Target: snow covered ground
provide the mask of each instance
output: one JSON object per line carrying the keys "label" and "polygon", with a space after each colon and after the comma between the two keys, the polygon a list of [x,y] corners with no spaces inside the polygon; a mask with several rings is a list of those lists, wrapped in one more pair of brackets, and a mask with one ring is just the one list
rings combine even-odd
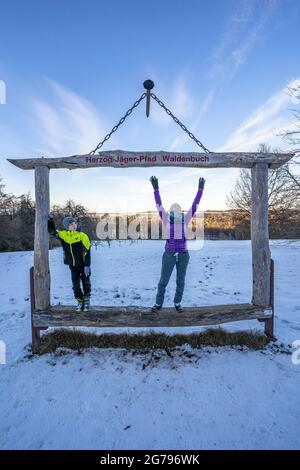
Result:
{"label": "snow covered ground", "polygon": [[[300,449],[300,365],[293,365],[290,354],[275,353],[275,348],[258,352],[228,348],[192,350],[187,346],[174,351],[171,357],[164,352],[141,354],[119,350],[90,350],[81,355],[69,351],[37,357],[27,357],[30,340],[30,315],[28,270],[34,260],[31,252],[0,253],[0,339],[6,343],[6,365],[0,365],[0,449],[280,449]],[[114,242],[111,247],[105,246],[93,250],[92,261],[93,303],[107,305],[153,305],[163,249],[163,242],[144,241],[132,244]],[[183,305],[205,305],[251,301],[251,260],[250,241],[206,241],[202,250],[191,252]],[[271,246],[276,272],[275,300],[276,304],[276,335],[285,348],[300,337],[300,242],[272,241]],[[61,249],[51,250],[52,302],[73,303],[69,270],[62,263]],[[263,329],[259,322],[241,322],[225,326],[228,330],[241,329]],[[175,281],[173,275],[167,292],[166,305],[172,305]],[[185,329],[171,329],[177,332]]]}

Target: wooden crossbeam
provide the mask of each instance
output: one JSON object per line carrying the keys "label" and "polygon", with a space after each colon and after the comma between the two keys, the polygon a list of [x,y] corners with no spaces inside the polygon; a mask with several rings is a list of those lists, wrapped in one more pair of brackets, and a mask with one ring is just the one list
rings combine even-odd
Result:
{"label": "wooden crossbeam", "polygon": [[57,169],[61,168],[72,169],[98,167],[113,167],[118,168],[141,167],[178,167],[213,168],[222,167],[229,168],[233,167],[242,168],[252,168],[255,163],[267,163],[269,168],[277,168],[290,160],[295,155],[292,153],[262,153],[240,152],[207,153],[187,152],[148,151],[134,152],[122,150],[115,150],[111,151],[102,151],[95,155],[86,154],[55,158],[36,158],[14,159],[8,159],[9,162],[22,169],[29,170],[41,165],[46,166],[51,169]]}
{"label": "wooden crossbeam", "polygon": [[157,313],[153,313],[150,308],[130,306],[124,307],[92,307],[90,311],[80,313],[76,312],[74,307],[61,305],[53,306],[49,310],[33,311],[33,325],[36,327],[62,327],[73,326],[96,327],[174,327],[207,326],[235,321],[250,320],[266,320],[272,317],[272,310],[268,307],[260,307],[250,304],[244,304],[223,305],[185,308],[183,313],[179,313],[173,308],[164,308]]}

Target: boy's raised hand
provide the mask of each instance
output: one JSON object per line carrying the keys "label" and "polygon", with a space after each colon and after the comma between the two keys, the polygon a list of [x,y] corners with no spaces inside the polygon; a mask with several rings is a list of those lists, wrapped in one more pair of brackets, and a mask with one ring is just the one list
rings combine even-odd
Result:
{"label": "boy's raised hand", "polygon": [[150,181],[154,190],[159,188],[158,179],[157,177],[153,176],[150,179]]}
{"label": "boy's raised hand", "polygon": [[200,189],[204,189],[205,181],[206,180],[202,177],[199,178],[198,188]]}

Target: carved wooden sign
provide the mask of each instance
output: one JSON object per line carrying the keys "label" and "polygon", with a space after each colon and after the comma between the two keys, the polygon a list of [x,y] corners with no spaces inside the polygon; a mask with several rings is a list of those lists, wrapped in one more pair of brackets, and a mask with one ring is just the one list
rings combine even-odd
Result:
{"label": "carved wooden sign", "polygon": [[66,168],[70,169],[96,167],[114,167],[118,168],[131,167],[201,167],[205,168],[226,167],[250,168],[256,163],[267,163],[269,168],[276,168],[282,165],[288,161],[293,157],[293,153],[260,153],[242,152],[220,153],[212,152],[208,153],[186,152],[147,151],[143,152],[135,152],[120,150],[115,150],[111,151],[103,151],[98,154],[94,155],[89,154],[55,158],[8,159],[10,162],[22,169],[32,169],[41,165],[50,168]]}

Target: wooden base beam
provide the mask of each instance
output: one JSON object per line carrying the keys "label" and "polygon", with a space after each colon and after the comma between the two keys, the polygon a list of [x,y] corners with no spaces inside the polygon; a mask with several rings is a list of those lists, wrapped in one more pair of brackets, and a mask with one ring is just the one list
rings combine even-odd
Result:
{"label": "wooden base beam", "polygon": [[185,308],[183,313],[179,313],[173,308],[164,308],[156,313],[152,313],[151,308],[130,306],[124,307],[92,307],[89,312],[79,313],[75,311],[75,307],[67,306],[52,306],[50,309],[42,311],[35,311],[33,315],[33,322],[36,327],[63,327],[72,326],[95,327],[178,327],[204,326],[215,325],[234,321],[253,320],[265,320],[271,318],[273,311],[269,308],[265,308],[254,306],[251,304],[236,304],[232,305],[223,305]]}

